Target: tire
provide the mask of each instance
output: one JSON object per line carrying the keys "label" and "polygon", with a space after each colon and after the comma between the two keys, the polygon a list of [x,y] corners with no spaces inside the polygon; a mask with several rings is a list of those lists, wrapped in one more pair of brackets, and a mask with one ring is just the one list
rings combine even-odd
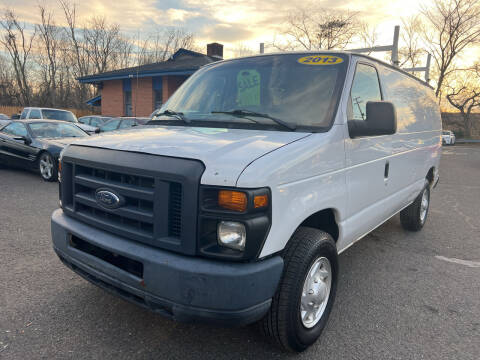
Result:
{"label": "tire", "polygon": [[[271,307],[268,313],[260,322],[260,327],[264,335],[271,338],[286,351],[300,352],[305,350],[317,340],[325,327],[334,302],[337,287],[338,271],[338,257],[335,242],[329,234],[316,229],[301,226],[294,234],[287,245],[284,255],[284,269],[281,281],[273,298]],[[319,311],[314,321],[309,321],[304,304],[308,305],[309,311]],[[317,294],[323,294],[325,300],[315,299],[318,309],[309,305],[314,304],[310,299],[316,296],[323,296]],[[313,277],[308,276],[319,261],[318,270]],[[330,265],[330,275],[322,278],[328,269],[327,265]],[[306,288],[311,288],[313,295],[307,294]],[[328,283],[330,279],[330,288],[328,292]]]}
{"label": "tire", "polygon": [[406,208],[400,212],[400,218],[402,226],[405,230],[412,231],[418,231],[422,229],[426,221],[427,220],[430,202],[430,186],[429,182],[425,179],[425,184],[423,189],[413,203]]}
{"label": "tire", "polygon": [[50,153],[46,152],[42,152],[39,157],[38,162],[38,169],[41,176],[43,180],[51,182],[52,181],[56,181],[58,178],[58,174],[57,165],[56,165],[53,157]]}

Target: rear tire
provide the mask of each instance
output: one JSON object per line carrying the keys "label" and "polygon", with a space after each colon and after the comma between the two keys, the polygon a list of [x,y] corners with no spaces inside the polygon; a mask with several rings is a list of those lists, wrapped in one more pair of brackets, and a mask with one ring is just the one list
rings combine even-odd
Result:
{"label": "rear tire", "polygon": [[338,257],[335,242],[329,234],[316,229],[301,226],[294,234],[287,245],[284,255],[284,269],[281,281],[272,302],[271,308],[260,324],[263,333],[274,340],[281,347],[286,350],[296,352],[304,351],[318,339],[325,327],[334,302],[337,287],[338,269]]}
{"label": "rear tire", "polygon": [[43,180],[51,182],[52,181],[56,181],[58,178],[58,173],[57,166],[52,155],[47,152],[42,152],[38,160],[38,168],[41,176]]}
{"label": "rear tire", "polygon": [[409,231],[418,231],[422,229],[426,221],[427,220],[430,202],[430,186],[429,182],[425,179],[425,184],[423,190],[418,196],[413,203],[406,208],[400,212],[400,217],[401,223],[403,228]]}

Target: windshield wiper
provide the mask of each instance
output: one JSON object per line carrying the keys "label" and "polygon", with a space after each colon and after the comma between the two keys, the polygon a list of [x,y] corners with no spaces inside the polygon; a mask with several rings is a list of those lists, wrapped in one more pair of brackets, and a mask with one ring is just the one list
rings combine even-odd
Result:
{"label": "windshield wiper", "polygon": [[260,113],[247,110],[237,109],[236,110],[230,111],[213,111],[210,113],[215,114],[228,114],[240,117],[245,117],[250,116],[267,118],[284,127],[292,131],[296,130],[296,126],[293,124],[288,123],[280,119],[271,116],[267,114]]}
{"label": "windshield wiper", "polygon": [[[155,117],[164,115],[167,116],[174,117],[180,120],[186,122],[184,123],[190,124],[191,122],[191,120],[185,117],[183,113],[181,112],[177,112],[172,110],[168,110],[168,109],[160,113],[157,113],[153,116]],[[155,121],[153,118],[152,121]]]}

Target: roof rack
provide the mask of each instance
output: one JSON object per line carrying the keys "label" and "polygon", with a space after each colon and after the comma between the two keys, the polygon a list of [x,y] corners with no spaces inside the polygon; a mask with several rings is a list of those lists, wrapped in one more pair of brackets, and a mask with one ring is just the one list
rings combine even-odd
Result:
{"label": "roof rack", "polygon": [[[400,26],[396,25],[394,29],[393,44],[389,45],[381,46],[375,46],[367,48],[349,49],[348,51],[360,53],[380,52],[384,52],[391,51],[391,62],[394,66],[399,67],[399,56],[398,58],[399,40]],[[422,67],[403,68],[402,70],[409,72],[424,72],[425,74],[424,78],[428,84],[430,80],[430,73],[431,55],[432,54],[428,53],[426,65]]]}

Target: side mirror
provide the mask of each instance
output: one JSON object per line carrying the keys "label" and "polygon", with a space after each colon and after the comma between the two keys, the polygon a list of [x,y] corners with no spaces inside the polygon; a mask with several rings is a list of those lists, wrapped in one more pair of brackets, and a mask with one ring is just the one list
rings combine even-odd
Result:
{"label": "side mirror", "polygon": [[26,145],[30,145],[32,141],[31,140],[30,138],[23,136],[17,136],[19,137],[15,137],[12,139],[19,141],[23,141]]}
{"label": "side mirror", "polygon": [[392,102],[384,101],[368,101],[366,105],[366,120],[348,120],[348,126],[349,134],[351,138],[366,136],[388,135],[396,133],[397,124],[395,108]]}
{"label": "side mirror", "polygon": [[100,128],[96,128],[94,132],[97,134],[99,134],[101,132]]}

